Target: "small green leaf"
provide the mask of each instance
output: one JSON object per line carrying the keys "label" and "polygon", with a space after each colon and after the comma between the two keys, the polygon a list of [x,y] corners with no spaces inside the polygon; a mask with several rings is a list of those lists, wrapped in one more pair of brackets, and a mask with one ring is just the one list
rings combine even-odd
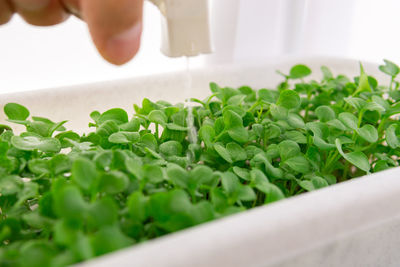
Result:
{"label": "small green leaf", "polygon": [[326,180],[329,185],[336,184],[337,182],[337,180],[336,176],[335,176],[331,174],[324,174],[323,178]]}
{"label": "small green leaf", "polygon": [[142,168],[142,164],[141,160],[136,158],[137,159],[132,158],[129,158],[125,159],[125,165],[128,172],[132,174],[138,179],[140,180],[141,179],[145,176],[144,175]]}
{"label": "small green leaf", "polygon": [[167,129],[176,131],[180,131],[187,132],[188,130],[188,128],[184,126],[179,125],[174,123],[167,123],[166,125]]}
{"label": "small green leaf", "polygon": [[223,112],[223,117],[225,128],[226,129],[238,128],[243,127],[243,123],[242,119],[238,114],[231,110],[227,110]]}
{"label": "small green leaf", "polygon": [[34,267],[45,266],[50,266],[51,261],[52,257],[56,256],[57,250],[50,242],[42,240],[31,240],[31,242],[27,242],[22,246],[20,247],[19,252],[20,258],[18,258],[18,262],[17,266],[30,266]]}
{"label": "small green leaf", "polygon": [[15,194],[19,192],[22,188],[22,183],[21,179],[17,176],[5,176],[0,179],[0,192],[1,196],[6,196]]}
{"label": "small green leaf", "polygon": [[280,156],[283,162],[292,157],[293,157],[297,156],[300,152],[300,148],[298,144],[295,142],[290,140],[287,140],[280,142],[278,145]]}
{"label": "small green leaf", "polygon": [[257,184],[256,182],[256,188],[260,191],[267,195],[266,196],[264,203],[266,204],[274,202],[285,198],[284,194],[283,193],[280,188],[275,185],[264,180],[258,180]]}
{"label": "small green leaf", "polygon": [[81,193],[77,187],[72,185],[66,185],[60,189],[57,194],[53,194],[54,204],[54,212],[60,217],[69,219],[70,218],[81,218],[85,216],[85,212],[87,208],[87,203],[85,202]]}
{"label": "small green leaf", "polygon": [[233,170],[233,171],[236,175],[244,180],[249,181],[250,179],[250,174],[248,170],[247,169],[236,166],[234,166],[232,170]]}
{"label": "small green leaf", "polygon": [[72,166],[71,175],[72,173],[71,178],[78,186],[87,191],[92,188],[98,176],[95,164],[90,160],[82,157],[75,160]]}
{"label": "small green leaf", "polygon": [[265,132],[265,137],[268,141],[268,139],[273,139],[279,137],[281,134],[281,130],[278,126],[274,125],[268,125],[270,126],[265,126],[264,130]]}
{"label": "small green leaf", "polygon": [[355,166],[362,170],[366,172],[369,172],[370,168],[371,168],[368,159],[365,154],[359,151],[352,152],[348,153],[344,153],[342,149],[341,144],[339,139],[336,139],[336,146],[340,154],[348,161]]}
{"label": "small green leaf", "polygon": [[226,149],[230,155],[233,162],[246,160],[247,159],[247,155],[245,151],[241,146],[236,143],[231,142],[226,145]]}
{"label": "small green leaf", "polygon": [[222,186],[226,193],[231,196],[238,194],[238,191],[240,187],[240,184],[238,179],[236,175],[231,172],[226,172],[224,173],[223,173],[221,178]]}
{"label": "small green leaf", "polygon": [[124,234],[120,229],[118,225],[109,226],[103,227],[93,235],[91,236],[90,241],[92,247],[95,255],[100,255],[114,251],[122,248],[127,247],[133,244],[133,240]]}
{"label": "small green leaf", "polygon": [[206,201],[202,201],[202,202],[196,204],[192,206],[188,213],[192,220],[194,225],[206,222],[211,220],[215,218],[214,213],[214,209],[211,203],[210,203]]}
{"label": "small green leaf", "polygon": [[325,179],[318,176],[314,176],[310,179],[312,180],[303,180],[299,182],[299,185],[304,189],[308,191],[312,191],[325,187],[329,185]]}
{"label": "small green leaf", "polygon": [[181,167],[178,165],[174,164],[170,163],[172,164],[168,164],[166,172],[169,179],[173,184],[179,187],[183,188],[187,188],[189,183],[189,176],[186,170],[185,170]]}
{"label": "small green leaf", "polygon": [[373,168],[373,171],[376,172],[382,171],[390,168],[390,167],[387,163],[387,162],[383,160],[378,160],[380,161],[377,161]]}
{"label": "small green leaf", "polygon": [[190,182],[197,185],[200,184],[208,184],[212,183],[214,179],[213,174],[213,172],[211,168],[207,166],[197,165],[190,173]]}
{"label": "small green leaf", "polygon": [[149,133],[145,133],[141,138],[141,139],[140,143],[149,148],[153,150],[156,150],[158,146],[157,141],[153,134]]}
{"label": "small green leaf", "polygon": [[228,101],[227,102],[228,105],[233,105],[237,106],[241,105],[244,101],[244,100],[246,97],[246,95],[238,94],[240,95],[237,95],[230,97]]}
{"label": "small green leaf", "polygon": [[119,127],[117,123],[113,120],[108,120],[100,124],[96,131],[97,134],[102,137],[106,137],[108,138],[111,134],[119,131]]}
{"label": "small green leaf", "polygon": [[296,65],[290,69],[289,77],[292,79],[300,79],[310,75],[311,73],[311,69],[304,65],[300,64],[298,65]]}
{"label": "small green leaf", "polygon": [[145,164],[147,165],[143,165],[143,174],[144,178],[148,178],[146,179],[151,183],[155,184],[164,181],[164,176],[162,168],[158,165],[153,165]]}
{"label": "small green leaf", "polygon": [[287,119],[287,121],[290,126],[294,128],[298,128],[302,129],[305,128],[305,124],[304,121],[301,116],[298,115],[294,113],[289,113]]}
{"label": "small green leaf", "polygon": [[70,143],[65,139],[71,139],[69,140],[77,141],[77,143],[80,139],[80,135],[76,133],[71,131],[66,131],[68,132],[63,132],[56,135],[55,138],[57,138],[60,142],[62,146],[62,148],[65,148],[70,146]]}
{"label": "small green leaf", "polygon": [[334,111],[333,110],[333,109],[328,106],[323,105],[316,108],[315,113],[318,118],[321,122],[325,122],[329,121],[334,120],[336,116]]}
{"label": "small green leaf", "polygon": [[180,143],[176,141],[172,140],[170,141],[165,142],[161,144],[160,143],[159,149],[162,154],[169,156],[177,155],[181,155],[183,149],[181,143]]}
{"label": "small green leaf", "polygon": [[386,141],[388,144],[392,149],[396,149],[396,148],[400,147],[400,143],[399,139],[396,134],[397,124],[391,124],[386,130],[385,137],[386,135]]}
{"label": "small green leaf", "polygon": [[117,222],[118,218],[118,207],[112,197],[106,196],[95,202],[91,204],[88,208],[88,220],[90,225],[97,228],[109,225],[112,225]]}
{"label": "small green leaf", "polygon": [[384,61],[385,65],[381,65],[379,66],[379,70],[388,75],[394,77],[396,77],[400,71],[400,68],[394,63],[388,60],[384,59]]}
{"label": "small green leaf", "polygon": [[282,163],[287,165],[293,170],[300,173],[305,173],[309,172],[309,163],[306,158],[302,155],[297,155],[299,156],[291,157]]}
{"label": "small green leaf", "polygon": [[250,179],[256,186],[260,184],[269,183],[269,181],[265,174],[260,170],[255,168],[250,171]]}
{"label": "small green leaf", "polygon": [[286,131],[285,133],[285,137],[289,140],[293,141],[299,144],[305,144],[307,143],[307,139],[305,135],[298,131]]}
{"label": "small green leaf", "polygon": [[333,120],[326,122],[326,124],[334,128],[339,130],[344,131],[347,129],[346,127],[341,121],[337,119],[333,119]]}
{"label": "small green leaf", "polygon": [[99,179],[99,190],[106,193],[111,194],[116,194],[122,192],[128,187],[129,183],[129,179],[125,173],[118,171],[109,171],[111,172],[101,174],[100,178]]}
{"label": "small green leaf", "polygon": [[242,201],[254,201],[256,199],[256,195],[253,189],[249,186],[240,186],[239,190],[238,191],[238,199]]}
{"label": "small green leaf", "polygon": [[13,120],[19,120],[23,121],[27,119],[28,118],[30,114],[28,109],[25,107],[19,104],[15,103],[9,103],[4,106],[4,111],[8,118],[8,119]]}
{"label": "small green leaf", "polygon": [[238,127],[236,128],[232,128],[228,130],[227,131],[227,132],[231,138],[235,141],[239,142],[240,143],[244,143],[248,141],[248,138],[249,134],[247,129],[243,127]]}
{"label": "small green leaf", "polygon": [[253,130],[257,137],[257,138],[261,138],[264,137],[264,126],[260,124],[253,124],[252,126],[252,130]]}
{"label": "small green leaf", "polygon": [[51,170],[50,169],[49,162],[48,160],[40,159],[31,159],[28,163],[28,167],[31,172],[35,174],[42,175],[46,174],[50,174]]}
{"label": "small green leaf", "polygon": [[129,196],[127,204],[129,210],[129,214],[132,219],[137,221],[142,222],[148,217],[148,212],[146,208],[149,198],[145,196],[144,196],[142,192],[135,192]]}
{"label": "small green leaf", "polygon": [[204,125],[200,128],[199,133],[200,138],[204,141],[204,143],[207,147],[211,147],[213,145],[213,141],[215,137],[215,132],[214,128],[209,125]]}
{"label": "small green leaf", "polygon": [[364,110],[374,111],[378,111],[380,113],[385,112],[385,108],[381,105],[375,102],[367,102],[365,106],[364,105]]}
{"label": "small green leaf", "polygon": [[98,119],[98,124],[101,124],[109,120],[113,121],[118,125],[123,124],[128,122],[128,116],[125,110],[118,108],[114,108],[112,109],[105,111],[107,112],[102,113]]}
{"label": "small green leaf", "polygon": [[265,156],[261,153],[260,153],[256,155],[255,156],[252,160],[253,162],[260,163],[264,164],[265,171],[268,176],[269,177],[277,179],[281,179],[283,176],[283,170],[279,168],[274,167],[269,161],[269,160],[265,158]]}
{"label": "small green leaf", "polygon": [[220,91],[220,87],[214,82],[210,82],[209,86],[211,91],[214,93],[219,93]]}
{"label": "small green leaf", "polygon": [[149,121],[155,123],[162,125],[165,125],[167,123],[168,119],[164,112],[163,112],[160,110],[154,110],[150,112],[148,116]]}
{"label": "small green leaf", "polygon": [[352,114],[348,112],[344,112],[339,114],[339,120],[345,125],[349,128],[353,130],[357,130],[358,128],[358,121],[356,117]]}
{"label": "small green leaf", "polygon": [[370,92],[372,91],[371,87],[369,83],[368,76],[367,76],[361,63],[360,64],[360,75],[357,88],[353,95],[360,94],[358,93],[365,92]]}
{"label": "small green leaf", "polygon": [[108,141],[112,143],[119,144],[131,144],[139,142],[140,138],[140,134],[138,132],[134,132],[120,131],[121,132],[116,132],[111,134],[108,138]]}
{"label": "small green leaf", "polygon": [[25,137],[17,136],[12,136],[11,141],[12,145],[18,149],[23,150],[30,151],[37,150],[35,149],[45,152],[53,152],[58,153],[61,149],[61,145],[59,140],[54,138],[47,137],[29,136],[23,136]]}
{"label": "small green leaf", "polygon": [[272,104],[277,102],[279,96],[279,92],[275,90],[261,89],[258,91],[258,95],[260,99],[266,102]]}
{"label": "small green leaf", "polygon": [[283,90],[282,92],[281,90],[279,97],[277,101],[277,105],[283,107],[287,109],[296,109],[299,107],[300,103],[300,97],[298,93],[296,91],[292,90]]}
{"label": "small green leaf", "polygon": [[367,124],[358,129],[357,132],[361,138],[362,136],[362,138],[370,143],[373,143],[377,141],[378,139],[378,133],[377,129],[373,126],[369,124]]}
{"label": "small green leaf", "polygon": [[288,114],[288,109],[282,106],[277,105],[273,104],[271,104],[270,107],[270,111],[273,118],[277,120],[285,120],[287,118]]}
{"label": "small green leaf", "polygon": [[119,125],[119,126],[122,131],[135,132],[139,131],[140,127],[140,120],[138,118],[134,118],[129,121],[129,122]]}
{"label": "small green leaf", "polygon": [[333,144],[331,144],[322,139],[321,137],[317,136],[313,136],[313,142],[319,149],[324,150],[329,150],[334,148],[336,146]]}
{"label": "small green leaf", "polygon": [[353,107],[358,111],[362,110],[367,104],[368,103],[364,100],[360,98],[356,97],[347,97],[343,99],[347,102],[345,103],[347,103]]}
{"label": "small green leaf", "polygon": [[383,107],[383,111],[384,111],[390,108],[390,106],[387,100],[383,99],[381,96],[373,95],[371,98],[372,101],[370,102],[368,102],[368,104],[373,103],[378,104],[376,105],[381,106],[382,109]]}
{"label": "small green leaf", "polygon": [[221,145],[217,143],[218,144],[214,144],[214,148],[217,153],[226,161],[230,163],[234,163],[233,162],[231,155],[227,149]]}
{"label": "small green leaf", "polygon": [[325,66],[321,66],[321,68],[320,68],[323,74],[323,79],[325,80],[329,80],[334,78],[332,73],[329,68]]}
{"label": "small green leaf", "polygon": [[90,118],[92,118],[97,124],[98,122],[99,117],[100,119],[101,114],[100,112],[96,110],[97,111],[94,111],[90,113]]}

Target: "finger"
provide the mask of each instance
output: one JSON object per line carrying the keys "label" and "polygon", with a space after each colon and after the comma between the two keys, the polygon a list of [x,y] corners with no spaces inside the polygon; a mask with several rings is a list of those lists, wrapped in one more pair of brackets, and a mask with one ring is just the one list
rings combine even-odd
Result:
{"label": "finger", "polygon": [[140,46],[140,41],[142,29],[142,18],[143,0],[84,0],[81,4],[83,19],[87,22],[93,40],[100,53],[105,59],[114,64],[119,65],[123,64],[133,58],[138,51]]}
{"label": "finger", "polygon": [[57,24],[62,22],[68,18],[68,14],[59,0],[12,0],[15,8],[18,13],[24,18],[24,20],[31,24],[39,26],[47,26]]}
{"label": "finger", "polygon": [[0,0],[0,25],[7,23],[11,18],[13,14],[13,10],[10,4],[7,0]]}

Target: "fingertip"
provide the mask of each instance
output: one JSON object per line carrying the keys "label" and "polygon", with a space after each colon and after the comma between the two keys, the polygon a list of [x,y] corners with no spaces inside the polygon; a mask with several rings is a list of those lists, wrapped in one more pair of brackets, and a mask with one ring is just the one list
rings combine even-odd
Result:
{"label": "fingertip", "polygon": [[105,59],[111,63],[117,65],[121,65],[126,63],[132,59],[137,53],[139,51],[141,38],[142,27],[142,23],[139,22],[129,29],[108,38],[103,42],[104,46],[100,47],[100,52]]}
{"label": "fingertip", "polygon": [[139,50],[142,30],[142,18],[143,0],[121,0],[117,1],[113,0],[88,0],[82,2],[82,17],[87,22],[90,33],[95,44],[101,55],[109,62],[116,65],[121,65],[127,62],[133,58]]}

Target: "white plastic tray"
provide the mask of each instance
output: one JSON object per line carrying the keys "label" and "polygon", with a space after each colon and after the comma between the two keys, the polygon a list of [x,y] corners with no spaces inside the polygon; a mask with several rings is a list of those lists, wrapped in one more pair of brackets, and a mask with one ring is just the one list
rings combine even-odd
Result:
{"label": "white plastic tray", "polygon": [[[397,168],[301,195],[179,232],[104,256],[82,264],[84,266],[135,266],[146,267],[169,266],[173,267],[202,266],[255,266],[400,266],[400,174],[400,169]],[[56,121],[67,119],[71,120],[67,127],[75,130],[86,131],[90,112],[95,109],[103,111],[112,107],[122,107],[132,112],[132,103],[140,103],[144,96],[154,100],[163,99],[172,102],[183,101],[185,78],[183,72],[128,80],[16,94],[0,95],[0,107],[9,102],[17,102],[25,105],[30,109],[32,114],[47,116]],[[318,76],[320,65],[328,65],[335,74],[342,73],[352,76],[358,74],[358,61],[324,58],[297,58],[268,64],[236,67],[222,67],[194,71],[193,76],[193,96],[202,98],[208,94],[208,82],[214,81],[224,86],[234,86],[249,85],[255,88],[273,87],[282,79],[274,72],[277,68],[287,73],[292,64],[303,63],[309,65]],[[382,82],[388,82],[388,78],[378,73],[376,64],[363,64],[367,72],[374,75]],[[4,122],[4,115],[0,114],[0,123]]]}

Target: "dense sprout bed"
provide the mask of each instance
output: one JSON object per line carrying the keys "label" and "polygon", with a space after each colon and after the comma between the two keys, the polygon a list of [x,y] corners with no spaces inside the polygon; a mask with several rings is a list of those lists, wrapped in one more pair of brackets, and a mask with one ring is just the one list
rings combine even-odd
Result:
{"label": "dense sprout bed", "polygon": [[263,89],[258,91],[246,86],[235,89],[210,83],[212,94],[205,100],[191,99],[197,104],[193,109],[193,122],[198,135],[194,143],[189,143],[187,124],[188,109],[181,104],[173,105],[164,101],[152,102],[148,99],[143,100],[141,107],[134,105],[136,113],[130,119],[126,111],[116,108],[102,113],[95,111],[91,113],[93,132],[82,135],[64,129],[64,122],[56,123],[42,117],[33,117],[25,107],[11,102],[4,107],[9,122],[25,125],[27,131],[15,136],[9,126],[0,125],[0,266],[63,266],[82,261],[182,229],[285,198],[398,165],[400,128],[396,114],[400,113],[400,101],[399,83],[394,80],[400,69],[388,60],[379,69],[389,75],[390,86],[379,85],[375,78],[365,75],[362,66],[360,76],[352,80],[342,75],[334,77],[327,67],[321,67],[323,77],[321,81],[303,81],[312,71],[302,64],[294,66],[275,90]]}

